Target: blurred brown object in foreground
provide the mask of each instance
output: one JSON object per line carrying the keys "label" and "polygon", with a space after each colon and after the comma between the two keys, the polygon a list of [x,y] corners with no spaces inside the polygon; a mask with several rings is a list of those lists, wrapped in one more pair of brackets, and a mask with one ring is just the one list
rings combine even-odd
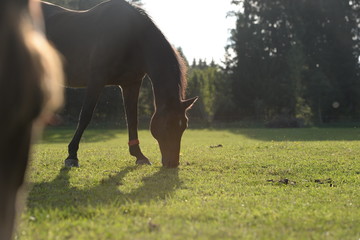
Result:
{"label": "blurred brown object in foreground", "polygon": [[62,90],[63,76],[60,60],[56,52],[47,41],[41,31],[42,27],[39,3],[37,0],[1,0],[0,6],[0,117],[0,240],[7,240],[12,238],[16,212],[16,201],[19,190],[23,184],[29,156],[30,145],[35,133],[39,132],[44,124],[44,120],[48,118],[61,105],[63,96]]}

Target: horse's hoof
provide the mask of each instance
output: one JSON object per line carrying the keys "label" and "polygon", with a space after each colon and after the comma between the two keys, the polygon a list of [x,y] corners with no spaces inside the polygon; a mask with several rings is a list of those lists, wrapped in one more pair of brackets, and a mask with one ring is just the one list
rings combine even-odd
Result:
{"label": "horse's hoof", "polygon": [[145,158],[146,159],[137,159],[136,162],[137,165],[152,165],[152,164],[149,160]]}
{"label": "horse's hoof", "polygon": [[65,167],[71,167],[69,168],[74,167],[79,167],[79,163],[78,159],[66,159],[65,162]]}

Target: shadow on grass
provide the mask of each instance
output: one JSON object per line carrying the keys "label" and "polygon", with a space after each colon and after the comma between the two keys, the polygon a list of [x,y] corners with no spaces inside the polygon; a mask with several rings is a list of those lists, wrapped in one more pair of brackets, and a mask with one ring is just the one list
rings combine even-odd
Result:
{"label": "shadow on grass", "polygon": [[[101,128],[90,128],[85,130],[84,134],[81,141],[84,142],[100,142],[116,138],[116,135],[120,133],[122,134],[126,134],[128,132],[124,129]],[[69,143],[71,140],[75,132],[76,127],[72,128],[63,128],[59,127],[61,128],[49,128],[44,131],[41,142],[46,143],[46,142],[51,143]]]}
{"label": "shadow on grass", "polygon": [[360,141],[360,128],[296,128],[268,129],[266,128],[252,129],[232,128],[227,131],[236,134],[243,135],[248,138],[264,141]]}
{"label": "shadow on grass", "polygon": [[129,173],[138,169],[138,166],[128,167],[103,180],[97,185],[91,188],[81,189],[70,186],[70,175],[69,177],[70,168],[62,168],[59,173],[53,181],[34,184],[28,196],[27,204],[30,211],[37,209],[61,209],[70,207],[95,206],[100,206],[105,204],[116,203],[123,204],[129,202],[147,203],[153,200],[163,200],[181,185],[178,174],[178,169],[168,169],[160,168],[157,172],[152,175],[142,179],[143,185],[136,189],[128,193],[123,193],[118,189],[122,184],[123,178]]}

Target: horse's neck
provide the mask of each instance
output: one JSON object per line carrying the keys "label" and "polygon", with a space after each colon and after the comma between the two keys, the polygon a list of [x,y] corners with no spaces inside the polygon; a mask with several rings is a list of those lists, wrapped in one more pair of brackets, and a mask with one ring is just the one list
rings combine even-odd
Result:
{"label": "horse's neck", "polygon": [[165,105],[180,103],[181,101],[181,86],[179,80],[179,76],[175,76],[177,75],[169,71],[165,71],[157,74],[151,75],[150,76],[153,86],[154,95],[155,99],[155,104],[157,107],[162,106],[167,106]]}
{"label": "horse's neck", "polygon": [[181,75],[182,75],[179,63],[177,59],[176,55],[174,51],[171,47],[169,43],[164,43],[164,45],[160,47],[152,48],[158,50],[155,52],[151,52],[151,57],[148,58],[148,74],[152,82],[155,98],[155,102],[156,106],[162,105],[170,103],[178,103],[182,100],[181,94],[182,90]]}

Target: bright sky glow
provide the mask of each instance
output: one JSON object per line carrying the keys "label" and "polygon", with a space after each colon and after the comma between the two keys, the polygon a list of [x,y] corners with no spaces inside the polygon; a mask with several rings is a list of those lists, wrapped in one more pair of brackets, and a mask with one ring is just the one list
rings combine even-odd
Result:
{"label": "bright sky glow", "polygon": [[230,17],[226,18],[227,12],[234,10],[234,6],[230,5],[231,0],[142,0],[143,7],[162,31],[168,39],[174,46],[182,48],[187,59],[191,63],[194,58],[199,59],[206,59],[208,63],[213,59],[216,63],[220,63],[224,58],[225,51],[224,49],[230,36],[230,29],[235,28],[235,17]]}

